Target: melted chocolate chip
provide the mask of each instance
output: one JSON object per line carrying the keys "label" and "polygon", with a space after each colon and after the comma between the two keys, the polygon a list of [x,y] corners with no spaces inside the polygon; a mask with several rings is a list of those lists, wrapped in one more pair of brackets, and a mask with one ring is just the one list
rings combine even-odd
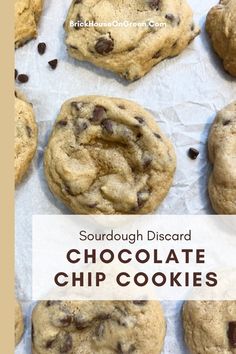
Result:
{"label": "melted chocolate chip", "polygon": [[153,10],[159,10],[160,4],[160,0],[149,0],[149,7]]}
{"label": "melted chocolate chip", "polygon": [[29,76],[25,74],[19,74],[17,78],[19,83],[27,83],[29,80]]}
{"label": "melted chocolate chip", "polygon": [[70,334],[67,333],[64,335],[63,342],[60,347],[60,353],[67,353],[72,349],[73,343],[72,338]]}
{"label": "melted chocolate chip", "polygon": [[109,134],[113,134],[113,125],[111,120],[107,119],[106,119],[102,122],[102,126],[107,133]]}
{"label": "melted chocolate chip", "polygon": [[78,102],[74,101],[75,102],[71,102],[71,106],[73,110],[74,108],[78,113],[79,111],[83,105],[83,103],[82,102]]}
{"label": "melted chocolate chip", "polygon": [[72,317],[69,315],[65,314],[65,316],[59,319],[60,327],[67,327],[71,324],[72,320]]}
{"label": "melted chocolate chip", "polygon": [[137,116],[134,118],[142,125],[146,124],[145,123],[145,120],[141,117]]}
{"label": "melted chocolate chip", "polygon": [[48,349],[52,348],[52,346],[55,340],[53,339],[51,340],[49,340],[46,342],[46,346],[45,344],[46,349]]}
{"label": "melted chocolate chip", "polygon": [[46,43],[42,42],[40,44],[39,42],[37,49],[38,47],[38,52],[41,56],[42,55],[45,53],[46,49]]}
{"label": "melted chocolate chip", "polygon": [[92,118],[90,120],[94,123],[99,123],[97,124],[101,123],[102,120],[105,119],[106,113],[106,111],[104,107],[97,105],[94,109]]}
{"label": "melted chocolate chip", "polygon": [[96,203],[91,203],[93,204],[88,204],[88,207],[92,209],[96,208],[98,204]]}
{"label": "melted chocolate chip", "polygon": [[172,22],[174,22],[175,18],[176,17],[172,14],[167,14],[166,13],[165,18]]}
{"label": "melted chocolate chip", "polygon": [[74,323],[76,328],[79,330],[81,330],[88,327],[89,325],[88,321],[85,320],[81,315],[77,315],[74,319]]}
{"label": "melted chocolate chip", "polygon": [[131,345],[119,342],[117,344],[117,353],[120,354],[129,354],[133,353],[136,349],[136,348],[132,343]]}
{"label": "melted chocolate chip", "polygon": [[15,68],[15,79],[16,81],[18,74],[18,72]]}
{"label": "melted chocolate chip", "polygon": [[161,55],[161,50],[158,51],[154,54],[153,59],[158,59]]}
{"label": "melted chocolate chip", "polygon": [[145,156],[143,160],[143,166],[145,169],[149,167],[151,164],[153,160],[154,159],[150,156]]}
{"label": "melted chocolate chip", "polygon": [[75,30],[79,30],[84,27],[83,25],[84,21],[82,17],[81,18],[80,14],[78,14],[75,23],[76,21],[76,23],[74,27]]}
{"label": "melted chocolate chip", "polygon": [[82,3],[82,0],[75,0],[74,2],[74,6],[76,4],[78,4]]}
{"label": "melted chocolate chip", "polygon": [[146,300],[137,300],[133,301],[133,304],[139,306],[143,306],[147,304],[149,302]]}
{"label": "melted chocolate chip", "polygon": [[50,307],[50,306],[54,305],[60,301],[54,301],[56,300],[52,301],[54,300],[48,300],[48,302],[47,300],[45,305],[46,307]]}
{"label": "melted chocolate chip", "polygon": [[57,122],[57,124],[58,126],[63,127],[67,125],[68,124],[67,120],[64,119]]}
{"label": "melted chocolate chip", "polygon": [[57,67],[58,63],[58,59],[54,59],[48,62],[48,63],[52,70],[55,70]]}
{"label": "melted chocolate chip", "polygon": [[110,53],[114,48],[114,40],[111,38],[100,37],[97,42],[95,46],[95,48],[96,52],[102,55],[104,55]]}
{"label": "melted chocolate chip", "polygon": [[230,344],[230,345],[232,348],[236,348],[236,321],[231,321],[233,322],[229,322],[228,327],[228,336]]}
{"label": "melted chocolate chip", "polygon": [[161,138],[160,134],[156,133],[154,133],[154,136],[159,139],[161,139]]}
{"label": "melted chocolate chip", "polygon": [[224,120],[223,122],[223,126],[226,126],[230,124],[231,122],[231,120],[227,119],[229,120]]}
{"label": "melted chocolate chip", "polygon": [[196,160],[199,154],[199,151],[198,150],[194,148],[190,148],[188,151],[188,155],[192,160]]}
{"label": "melted chocolate chip", "polygon": [[77,135],[81,133],[88,128],[88,124],[85,122],[78,122],[75,127],[75,131]]}
{"label": "melted chocolate chip", "polygon": [[125,110],[126,109],[124,105],[118,105],[118,108],[122,109],[120,110]]}
{"label": "melted chocolate chip", "polygon": [[26,126],[26,129],[28,137],[31,138],[32,136],[32,129],[28,126]]}

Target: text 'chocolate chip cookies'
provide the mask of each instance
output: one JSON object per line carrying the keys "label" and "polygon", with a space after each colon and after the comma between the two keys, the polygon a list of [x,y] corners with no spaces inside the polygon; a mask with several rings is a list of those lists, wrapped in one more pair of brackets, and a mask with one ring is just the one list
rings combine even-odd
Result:
{"label": "text 'chocolate chip cookies'", "polygon": [[78,214],[143,214],[151,212],[163,201],[171,186],[176,164],[175,153],[172,145],[169,141],[161,132],[152,115],[135,103],[124,99],[93,96],[88,96],[71,99],[64,104],[57,119],[45,153],[44,165],[46,177],[51,191],[58,197],[71,209]]}
{"label": "text 'chocolate chip cookies'", "polygon": [[236,215],[236,101],[219,112],[212,127],[209,138],[209,156],[210,160],[213,164],[213,171],[209,181],[209,194],[213,207],[218,214],[232,214]]}
{"label": "text 'chocolate chip cookies'", "polygon": [[63,353],[74,354],[145,354],[160,354],[162,349],[166,330],[165,321],[160,303],[152,301],[148,302],[142,301],[135,301],[133,302],[123,301],[48,301],[39,303],[33,312],[32,322],[33,326],[32,328],[33,354],[44,354],[48,353],[55,354]]}
{"label": "text 'chocolate chip cookies'", "polygon": [[15,10],[14,8],[15,14],[15,47],[17,48],[21,46],[31,39],[35,38],[37,35],[37,26],[42,10],[43,4],[43,0],[15,0]]}
{"label": "text 'chocolate chip cookies'", "polygon": [[221,0],[219,4],[211,9],[207,17],[206,26],[207,31],[210,37],[214,48],[217,54],[223,59],[223,63],[226,71],[230,73],[231,75],[236,76],[236,0]]}
{"label": "text 'chocolate chip cookies'", "polygon": [[[74,0],[70,8],[65,25],[65,29],[67,34],[66,43],[68,47],[69,54],[76,59],[88,61],[98,66],[115,72],[129,80],[135,80],[143,76],[150,71],[152,67],[166,58],[175,56],[181,53],[195,37],[199,33],[199,29],[194,25],[193,20],[192,12],[186,0],[80,0]],[[126,21],[130,24],[125,27],[121,25],[115,25],[116,21],[121,23]],[[99,24],[111,24],[109,27],[105,25],[99,26],[88,25],[92,22]],[[137,23],[143,25],[137,26]]]}
{"label": "text 'chocolate chip cookies'", "polygon": [[236,301],[189,301],[184,305],[183,314],[183,319],[186,342],[192,354],[236,354]]}
{"label": "text 'chocolate chip cookies'", "polygon": [[17,184],[21,181],[29,166],[34,156],[36,150],[37,144],[37,126],[35,121],[33,109],[31,105],[21,93],[17,91],[15,94],[15,155],[14,159],[15,173],[15,184]]}

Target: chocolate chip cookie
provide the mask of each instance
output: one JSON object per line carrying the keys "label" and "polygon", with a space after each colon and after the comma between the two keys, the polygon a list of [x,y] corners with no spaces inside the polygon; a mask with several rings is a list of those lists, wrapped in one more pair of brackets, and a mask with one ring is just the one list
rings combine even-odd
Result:
{"label": "chocolate chip cookie", "polygon": [[169,141],[161,132],[152,115],[135,103],[124,99],[94,96],[73,98],[64,104],[54,126],[45,154],[44,163],[46,178],[51,191],[58,197],[73,211],[78,214],[133,214],[137,213],[144,214],[151,212],[160,204],[168,192],[171,186],[176,164],[175,153],[172,145]]}
{"label": "chocolate chip cookie", "polygon": [[213,171],[209,180],[209,193],[213,208],[219,214],[236,214],[236,101],[219,112],[213,124],[209,138],[209,158],[213,165]]}
{"label": "chocolate chip cookie", "polygon": [[41,13],[43,5],[43,0],[15,0],[15,9],[14,7],[15,15],[15,49],[21,46],[31,39],[36,38],[37,34],[37,26]]}
{"label": "chocolate chip cookie", "polygon": [[125,301],[48,301],[39,303],[33,311],[32,320],[32,330],[33,354],[57,354],[62,353],[75,354],[114,354],[118,353],[123,354],[156,354],[161,353],[165,335],[165,321],[160,303],[159,302],[135,301],[131,302]]}
{"label": "chocolate chip cookie", "polygon": [[175,56],[181,53],[196,36],[199,32],[199,28],[193,24],[193,19],[192,12],[186,0],[115,0],[110,1],[106,0],[73,0],[65,23],[66,39],[69,54],[73,57],[79,60],[88,61],[98,66],[112,71],[117,73],[128,80],[135,80],[140,78],[150,71],[152,67],[166,58]]}
{"label": "chocolate chip cookie", "polygon": [[15,300],[15,345],[17,345],[20,341],[22,337],[24,330],[24,322],[22,310],[20,303],[19,304],[18,300]]}
{"label": "chocolate chip cookie", "polygon": [[15,175],[15,184],[17,184],[21,181],[29,166],[32,160],[36,150],[37,144],[37,126],[35,121],[33,109],[31,104],[27,102],[26,98],[22,94],[17,91],[15,94],[15,155],[14,159]]}
{"label": "chocolate chip cookie", "polygon": [[223,61],[224,66],[225,70],[231,74],[231,75],[236,76],[236,17],[236,0],[221,0],[219,4],[213,7],[210,11],[207,17],[206,25],[206,29],[209,35],[213,45],[214,49]]}
{"label": "chocolate chip cookie", "polygon": [[184,305],[183,312],[183,320],[186,342],[192,354],[236,354],[236,301],[189,301]]}

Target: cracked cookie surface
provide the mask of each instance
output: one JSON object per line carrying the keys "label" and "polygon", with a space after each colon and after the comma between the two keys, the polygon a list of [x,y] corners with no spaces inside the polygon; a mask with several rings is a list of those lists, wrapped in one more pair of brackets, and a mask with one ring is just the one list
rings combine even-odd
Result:
{"label": "cracked cookie surface", "polygon": [[135,301],[133,302],[123,301],[48,301],[38,303],[33,312],[32,320],[33,328],[33,333],[32,337],[33,345],[33,354],[58,354],[62,353],[75,354],[156,354],[161,353],[166,330],[165,321],[160,303],[155,301]]}
{"label": "cracked cookie surface", "polygon": [[15,49],[21,46],[31,39],[36,38],[37,34],[37,26],[42,10],[43,4],[43,0],[15,0],[14,8],[15,14]]}
{"label": "cracked cookie surface", "polygon": [[24,322],[22,310],[21,306],[18,300],[15,300],[15,345],[17,345],[20,341],[22,337],[24,330]]}
{"label": "cracked cookie surface", "polygon": [[[193,20],[192,12],[186,0],[83,0],[74,0],[69,10],[65,26],[65,30],[67,34],[66,42],[69,54],[76,59],[88,61],[98,66],[115,72],[129,80],[135,80],[145,75],[156,64],[169,57],[173,57],[181,53],[196,36],[199,32],[199,28],[194,25]],[[127,21],[132,24],[140,23],[145,25],[139,27],[132,25],[127,27],[115,26],[93,26],[85,27],[84,24],[92,22],[100,24]],[[153,23],[158,25],[153,26]]]}
{"label": "cracked cookie surface", "polygon": [[183,310],[183,322],[185,334],[185,340],[192,354],[236,354],[236,301],[190,301],[185,303]]}
{"label": "cracked cookie surface", "polygon": [[231,214],[236,215],[236,101],[219,112],[213,124],[209,138],[209,156],[210,160],[213,165],[213,171],[209,180],[209,193],[213,208],[219,214]]}
{"label": "cracked cookie surface", "polygon": [[176,164],[175,153],[172,145],[166,137],[161,132],[152,115],[134,102],[122,99],[97,96],[87,96],[71,99],[64,104],[54,126],[45,154],[44,163],[45,174],[51,191],[58,197],[72,210],[78,214],[143,214],[151,212],[160,204],[167,194],[171,186]]}
{"label": "cracked cookie surface", "polygon": [[26,98],[17,90],[15,93],[15,155],[14,159],[15,175],[15,184],[17,184],[21,181],[27,170],[34,156],[36,150],[37,144],[37,126],[35,121],[33,109],[31,104],[27,102]]}
{"label": "cracked cookie surface", "polygon": [[213,7],[208,14],[206,24],[206,28],[212,42],[214,49],[219,56],[223,61],[224,67],[227,72],[236,77],[236,0],[221,0],[219,4]]}

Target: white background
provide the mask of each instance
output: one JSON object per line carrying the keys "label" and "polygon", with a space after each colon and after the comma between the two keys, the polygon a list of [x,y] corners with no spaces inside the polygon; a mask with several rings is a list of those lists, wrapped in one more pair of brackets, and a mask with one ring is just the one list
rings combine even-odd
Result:
{"label": "white background", "polygon": [[[220,61],[212,51],[204,29],[205,18],[208,11],[218,1],[214,0],[188,0],[194,11],[196,21],[202,28],[202,33],[180,56],[163,62],[154,68],[150,73],[140,80],[130,84],[112,74],[86,63],[79,63],[68,57],[63,40],[64,36],[63,24],[71,0],[45,0],[45,6],[40,25],[38,40],[29,43],[16,51],[16,67],[19,73],[25,73],[30,76],[30,80],[27,84],[18,86],[33,104],[39,128],[39,147],[31,169],[21,185],[17,188],[16,195],[16,274],[17,294],[20,299],[25,301],[31,298],[31,214],[69,214],[68,210],[58,201],[49,192],[43,176],[42,160],[44,147],[47,141],[51,126],[59,111],[61,105],[65,100],[74,96],[90,94],[98,94],[128,98],[136,101],[152,112],[163,129],[175,145],[178,159],[177,171],[172,189],[157,213],[162,214],[207,214],[212,213],[207,195],[207,182],[209,170],[206,147],[207,136],[210,125],[215,116],[216,112],[236,98],[236,81],[224,72]],[[178,354],[186,353],[183,348],[180,318],[180,303],[164,303],[168,320],[168,330],[164,353]],[[26,341],[29,346],[29,316],[28,318],[27,332],[22,343],[18,347],[17,354],[30,353],[29,349],[24,348]],[[186,155],[188,148],[193,146],[200,150],[200,155],[197,161],[190,160]],[[47,53],[42,57],[37,54],[37,45],[41,41],[47,42]],[[46,62],[57,57],[60,61],[57,70],[50,71]],[[24,307],[29,315],[31,306],[26,302]]]}

